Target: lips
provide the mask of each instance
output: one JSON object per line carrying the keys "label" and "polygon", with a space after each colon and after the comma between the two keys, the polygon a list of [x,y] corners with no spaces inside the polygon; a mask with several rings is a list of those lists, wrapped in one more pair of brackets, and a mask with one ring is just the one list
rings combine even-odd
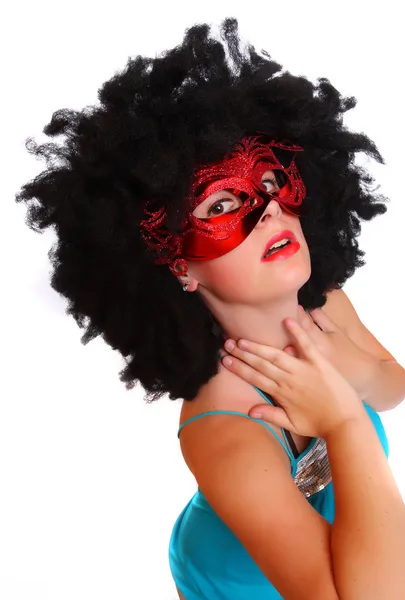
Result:
{"label": "lips", "polygon": [[297,242],[296,238],[293,232],[289,230],[284,230],[282,231],[277,233],[271,237],[267,244],[263,253],[262,258],[263,259],[270,247],[277,242],[280,241],[285,238],[289,239],[291,243]]}

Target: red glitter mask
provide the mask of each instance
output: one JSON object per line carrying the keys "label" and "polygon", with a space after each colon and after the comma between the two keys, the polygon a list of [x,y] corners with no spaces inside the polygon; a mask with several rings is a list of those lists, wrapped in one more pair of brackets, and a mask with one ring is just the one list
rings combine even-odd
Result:
{"label": "red glitter mask", "polygon": [[[270,201],[274,199],[288,212],[298,216],[298,208],[302,203],[306,193],[304,184],[294,162],[295,154],[304,149],[286,140],[261,142],[262,136],[244,137],[231,153],[218,163],[196,169],[189,199],[191,210],[182,224],[182,232],[179,236],[166,230],[163,223],[166,216],[166,208],[162,207],[157,212],[150,212],[146,206],[145,212],[149,217],[141,222],[141,233],[147,246],[157,251],[161,255],[155,260],[156,264],[168,264],[172,273],[178,275],[176,268],[180,265],[184,265],[183,276],[187,271],[187,261],[202,261],[215,259],[233,250],[243,242],[256,226]],[[240,205],[235,209],[213,217],[201,218],[194,215],[193,211],[212,194],[221,190],[229,192]],[[262,176],[267,171],[273,171],[279,189],[269,192],[262,181]],[[226,198],[216,197],[211,206],[216,204]]]}

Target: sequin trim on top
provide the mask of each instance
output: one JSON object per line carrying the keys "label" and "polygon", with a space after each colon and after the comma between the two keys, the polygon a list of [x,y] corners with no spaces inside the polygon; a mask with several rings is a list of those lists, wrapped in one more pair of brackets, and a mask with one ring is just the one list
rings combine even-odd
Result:
{"label": "sequin trim on top", "polygon": [[332,477],[327,450],[326,441],[321,438],[317,438],[311,449],[300,459],[297,462],[297,469],[294,477],[294,481],[298,488],[303,494],[307,498],[315,494],[323,489],[332,481]]}

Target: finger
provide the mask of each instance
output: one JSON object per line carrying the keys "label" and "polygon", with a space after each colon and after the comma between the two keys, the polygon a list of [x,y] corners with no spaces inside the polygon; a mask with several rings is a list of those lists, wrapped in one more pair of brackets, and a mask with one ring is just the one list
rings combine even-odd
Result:
{"label": "finger", "polygon": [[298,322],[292,318],[287,318],[283,321],[296,341],[295,345],[298,351],[303,356],[309,359],[313,362],[317,361],[321,358],[321,354],[320,354],[311,338],[305,330],[301,326]]}
{"label": "finger", "polygon": [[[270,394],[276,393],[279,387],[277,381],[267,375],[264,374],[243,361],[232,356],[227,356],[222,361],[222,363],[228,370],[237,375],[249,383]],[[275,375],[277,376],[276,371],[282,372],[272,365],[268,365],[267,371],[268,373],[273,369]]]}
{"label": "finger", "polygon": [[314,321],[312,317],[312,313],[310,314],[301,306],[299,306],[299,316],[300,314],[299,322],[315,344],[319,350],[324,340],[325,331],[316,323]]}
{"label": "finger", "polygon": [[298,321],[301,325],[305,331],[307,331],[312,338],[318,335],[320,329],[318,325],[314,321],[312,317],[312,313],[308,313],[300,304],[298,313],[299,317]]}
{"label": "finger", "polygon": [[261,380],[263,383],[264,378],[268,381],[272,381],[279,385],[285,380],[287,373],[271,362],[265,359],[259,357],[246,351],[240,351],[236,347],[222,362],[227,368],[247,381],[251,382],[251,378],[255,372],[261,376]]}
{"label": "finger", "polygon": [[290,420],[287,414],[283,408],[267,405],[256,405],[249,411],[248,415],[252,418],[256,418],[275,425],[279,427],[298,434],[298,432]]}
{"label": "finger", "polygon": [[298,307],[298,319],[297,319],[302,328],[307,331],[311,329],[311,325],[313,325],[312,319],[311,318],[301,304]]}
{"label": "finger", "polygon": [[[232,356],[227,356],[222,360],[222,364],[230,371],[242,379],[264,391],[270,394],[275,394],[279,388],[277,381],[253,368],[244,362]],[[268,366],[267,372],[271,371],[271,366]],[[277,370],[275,366],[273,370]]]}
{"label": "finger", "polygon": [[286,372],[290,373],[294,372],[294,363],[296,359],[292,356],[284,352],[280,349],[270,346],[241,339],[233,348],[229,344],[229,339],[225,344],[225,348],[229,353],[264,373],[266,373],[266,366],[273,365]]}
{"label": "finger", "polygon": [[311,317],[315,324],[319,326],[322,330],[328,332],[332,332],[336,331],[338,327],[334,321],[330,318],[322,308],[317,308],[311,311]]}

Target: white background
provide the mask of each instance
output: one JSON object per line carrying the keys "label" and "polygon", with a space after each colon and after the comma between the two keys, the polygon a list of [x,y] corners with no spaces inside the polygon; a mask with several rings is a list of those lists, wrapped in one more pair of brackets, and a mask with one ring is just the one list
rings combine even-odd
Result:
{"label": "white background", "polygon": [[[39,237],[24,225],[24,207],[15,205],[13,198],[19,186],[43,169],[23,148],[26,136],[42,137],[41,131],[56,108],[79,108],[96,101],[98,86],[125,65],[128,55],[146,54],[150,56],[180,43],[185,29],[198,21],[218,24],[225,16],[237,16],[243,39],[263,48],[293,74],[329,78],[343,95],[355,95],[360,104],[344,118],[346,124],[371,136],[386,159],[386,166],[370,165],[390,203],[387,214],[364,225],[360,243],[368,262],[344,287],[364,323],[404,366],[405,362],[403,311],[404,205],[403,26],[400,3],[340,2],[243,2],[160,3],[92,2],[72,0],[67,3],[37,1],[8,3],[2,12],[1,61],[1,197],[2,355],[0,433],[0,593],[2,600],[66,600],[113,599],[173,600],[177,598],[168,563],[168,543],[174,520],[196,489],[196,483],[184,464],[176,435],[180,404],[167,399],[146,406],[140,388],[127,393],[117,374],[123,365],[120,357],[99,339],[83,347],[78,326],[64,313],[65,303],[48,285],[48,251],[53,240],[51,232]],[[405,476],[400,462],[405,450],[403,430],[404,406],[381,415],[390,441],[390,463],[401,490],[405,494]]]}

